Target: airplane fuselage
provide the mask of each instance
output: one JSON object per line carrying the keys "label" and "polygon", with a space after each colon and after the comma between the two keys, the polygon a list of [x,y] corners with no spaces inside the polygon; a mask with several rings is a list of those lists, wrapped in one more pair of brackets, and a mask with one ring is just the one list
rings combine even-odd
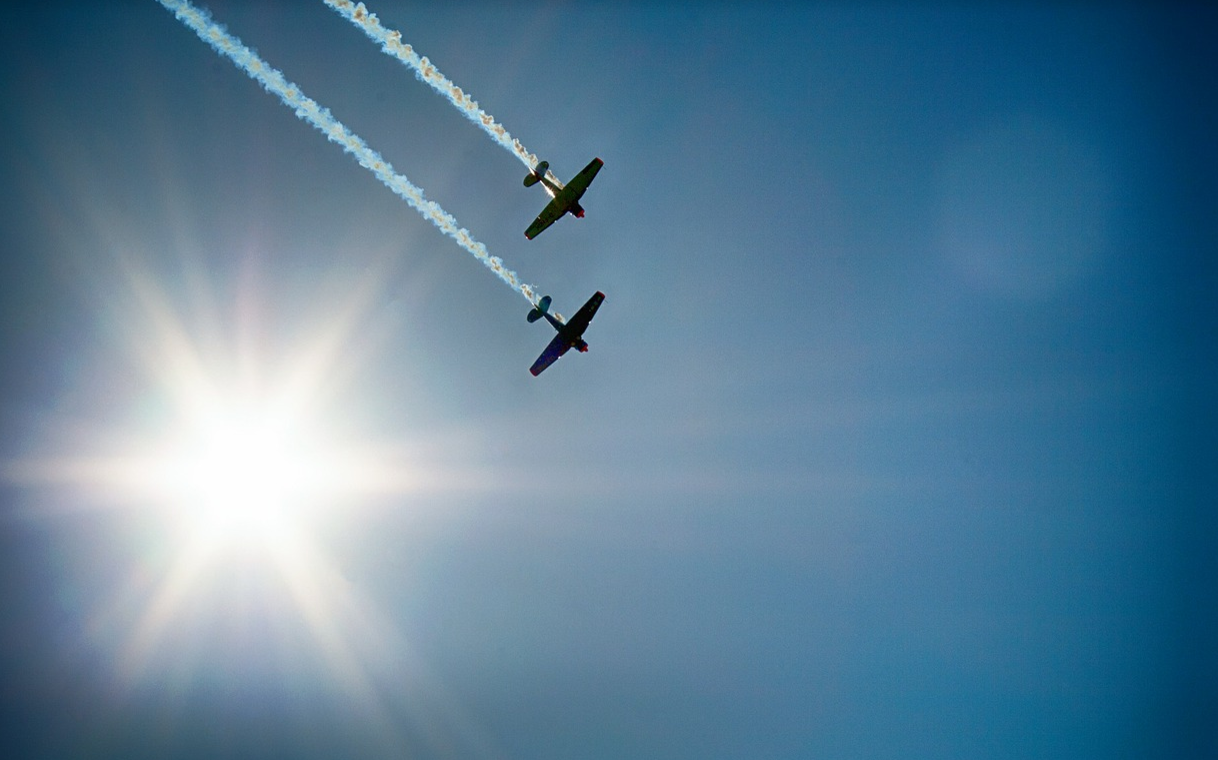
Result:
{"label": "airplane fuselage", "polygon": [[570,213],[575,216],[584,217],[584,210],[578,202],[580,195],[575,193],[574,189],[569,189],[565,186],[553,183],[543,177],[542,181],[545,185],[547,191],[554,200],[558,201],[558,210],[565,213]]}
{"label": "airplane fuselage", "polygon": [[[554,182],[549,179],[542,173],[537,173],[538,180],[548,194],[553,199],[558,199],[564,195],[565,187],[562,183]],[[562,211],[573,215],[580,218],[584,217],[584,210],[579,204],[577,199],[563,205]],[[569,192],[565,192],[566,197],[572,194]]]}
{"label": "airplane fuselage", "polygon": [[556,330],[559,335],[563,337],[568,345],[582,352],[588,352],[588,344],[582,338],[582,328],[579,335],[574,335],[575,328],[561,322],[555,317],[547,312],[544,316]]}
{"label": "airplane fuselage", "polygon": [[543,175],[539,175],[540,183],[543,184],[544,188],[551,198],[555,198],[563,190],[564,186],[551,181],[547,178]]}

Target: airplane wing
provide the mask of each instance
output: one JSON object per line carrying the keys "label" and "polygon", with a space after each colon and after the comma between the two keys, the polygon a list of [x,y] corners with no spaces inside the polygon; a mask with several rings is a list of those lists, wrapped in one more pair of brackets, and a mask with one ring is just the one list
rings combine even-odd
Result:
{"label": "airplane wing", "polygon": [[561,195],[551,200],[533,222],[525,231],[526,238],[532,239],[551,225],[565,213],[569,207],[569,202]]}
{"label": "airplane wing", "polygon": [[571,344],[560,334],[555,336],[535,362],[530,369],[532,375],[537,376],[543,371],[556,361],[570,349]]}
{"label": "airplane wing", "polygon": [[575,314],[566,324],[568,333],[581,337],[604,299],[604,294],[598,290]]}
{"label": "airplane wing", "polygon": [[572,200],[578,200],[583,194],[603,165],[603,161],[599,158],[594,158],[591,162],[564,187],[564,194],[570,193]]}

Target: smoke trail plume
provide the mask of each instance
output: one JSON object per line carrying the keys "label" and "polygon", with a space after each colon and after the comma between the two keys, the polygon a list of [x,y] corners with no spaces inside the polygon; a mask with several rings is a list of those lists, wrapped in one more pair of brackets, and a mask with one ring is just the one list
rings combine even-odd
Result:
{"label": "smoke trail plume", "polygon": [[384,184],[532,303],[536,305],[538,298],[533,287],[520,281],[516,273],[504,266],[502,260],[489,254],[485,246],[474,239],[466,229],[459,227],[455,219],[436,203],[425,198],[421,189],[412,184],[406,177],[395,172],[390,164],[320,105],[303,94],[300,89],[211,19],[208,13],[193,6],[186,0],[157,0],[218,52],[227,57],[270,92],[276,95],[303,120],[308,122],[355,157],[361,165],[369,170]]}
{"label": "smoke trail plume", "polygon": [[[539,159],[514,138],[459,87],[446,77],[425,57],[420,57],[410,45],[402,42],[400,32],[385,29],[375,14],[367,10],[363,3],[353,3],[349,0],[323,0],[326,4],[363,30],[370,39],[381,44],[383,51],[396,58],[415,72],[416,76],[444,96],[470,120],[479,126],[504,148],[512,152],[531,170],[536,168]],[[547,170],[546,175],[551,182],[561,185],[556,176]]]}

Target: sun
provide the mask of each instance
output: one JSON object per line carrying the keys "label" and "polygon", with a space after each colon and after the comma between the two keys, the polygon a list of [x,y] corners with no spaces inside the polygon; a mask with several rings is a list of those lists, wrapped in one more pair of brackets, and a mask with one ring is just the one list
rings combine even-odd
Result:
{"label": "sun", "polygon": [[327,452],[306,421],[288,413],[269,400],[237,399],[201,405],[157,457],[149,461],[147,475],[154,491],[182,518],[182,524],[195,540],[216,548],[232,545],[282,544],[301,531],[309,515],[340,480],[337,452]]}

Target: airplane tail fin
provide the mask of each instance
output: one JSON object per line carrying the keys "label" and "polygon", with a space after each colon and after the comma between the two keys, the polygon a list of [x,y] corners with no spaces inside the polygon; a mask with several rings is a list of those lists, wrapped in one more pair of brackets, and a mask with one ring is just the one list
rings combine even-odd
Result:
{"label": "airplane tail fin", "polygon": [[549,307],[552,299],[547,295],[541,298],[536,307],[529,312],[527,316],[527,321],[531,323],[535,322],[548,312]]}
{"label": "airplane tail fin", "polygon": [[549,166],[547,161],[541,161],[537,166],[535,170],[531,171],[524,179],[524,187],[530,187],[538,183],[545,174]]}

